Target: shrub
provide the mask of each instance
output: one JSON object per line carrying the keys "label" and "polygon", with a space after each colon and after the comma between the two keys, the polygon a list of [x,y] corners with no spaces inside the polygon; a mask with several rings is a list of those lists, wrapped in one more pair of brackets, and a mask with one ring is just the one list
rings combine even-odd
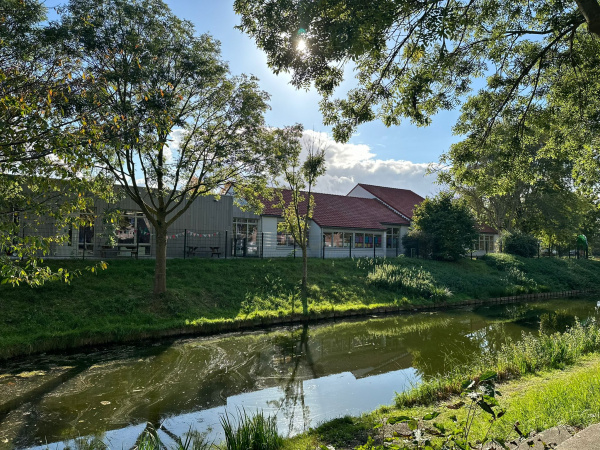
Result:
{"label": "shrub", "polygon": [[[464,201],[456,199],[450,193],[442,192],[435,197],[425,199],[422,203],[415,207],[412,226],[408,234],[419,242],[419,255],[430,257],[434,259],[453,261],[458,259],[466,254],[478,236],[475,219]],[[402,241],[406,248],[408,240]]]}
{"label": "shrub", "polygon": [[536,256],[538,251],[538,241],[534,236],[519,232],[513,233],[506,233],[502,236],[503,250],[506,253],[530,258]]}

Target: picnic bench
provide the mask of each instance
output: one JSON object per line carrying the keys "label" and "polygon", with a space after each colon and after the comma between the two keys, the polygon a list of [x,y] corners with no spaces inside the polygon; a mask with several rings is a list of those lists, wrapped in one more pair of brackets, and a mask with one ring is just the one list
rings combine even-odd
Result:
{"label": "picnic bench", "polygon": [[192,246],[188,246],[186,252],[186,257],[199,256],[204,256],[208,257],[210,255],[211,258],[214,257],[220,258],[221,254],[219,246],[208,247]]}

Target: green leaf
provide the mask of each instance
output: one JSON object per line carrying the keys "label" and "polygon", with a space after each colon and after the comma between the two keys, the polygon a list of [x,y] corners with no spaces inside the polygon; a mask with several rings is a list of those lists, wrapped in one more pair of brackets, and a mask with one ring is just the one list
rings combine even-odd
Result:
{"label": "green leaf", "polygon": [[495,413],[490,405],[485,402],[486,401],[481,400],[476,403],[480,406],[481,410],[482,409],[486,412],[491,415],[495,418],[496,417]]}
{"label": "green leaf", "polygon": [[497,377],[497,373],[493,371],[486,371],[480,376],[479,380],[480,382],[487,381],[493,379],[494,379]]}
{"label": "green leaf", "polygon": [[439,416],[440,414],[441,413],[435,411],[430,413],[429,413],[422,417],[424,418],[421,419],[426,420],[432,420]]}

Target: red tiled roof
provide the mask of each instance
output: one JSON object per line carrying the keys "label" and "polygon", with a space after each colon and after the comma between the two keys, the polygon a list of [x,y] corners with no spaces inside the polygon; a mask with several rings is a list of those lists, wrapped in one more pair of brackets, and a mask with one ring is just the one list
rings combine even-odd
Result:
{"label": "red tiled roof", "polygon": [[485,224],[479,224],[478,226],[480,234],[481,233],[494,234],[498,234],[498,231],[495,229]]}
{"label": "red tiled roof", "polygon": [[[389,225],[409,225],[408,221],[375,199],[361,198],[319,193],[313,193],[315,204],[313,219],[320,227],[371,229],[383,230]],[[279,200],[264,200],[265,207],[262,214],[264,215],[281,216],[281,209],[274,206]],[[283,189],[282,192],[287,204],[291,198],[291,191]]]}
{"label": "red tiled roof", "polygon": [[359,183],[358,185],[388,205],[408,218],[412,219],[414,207],[422,202],[424,198],[410,190],[377,186]]}

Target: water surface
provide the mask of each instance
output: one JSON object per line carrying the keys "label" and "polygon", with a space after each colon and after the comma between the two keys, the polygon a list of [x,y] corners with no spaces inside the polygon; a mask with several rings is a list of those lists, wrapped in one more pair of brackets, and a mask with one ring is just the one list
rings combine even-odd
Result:
{"label": "water surface", "polygon": [[[149,421],[179,436],[191,429],[206,431],[217,441],[221,439],[219,419],[223,414],[243,408],[248,412],[258,409],[277,416],[278,425],[283,435],[293,435],[323,421],[349,414],[356,415],[393,402],[394,394],[410,387],[423,377],[452,369],[484,351],[497,349],[508,338],[518,340],[523,332],[538,332],[541,316],[559,311],[583,319],[598,315],[596,300],[566,299],[393,316],[370,317],[365,319],[205,338],[183,339],[144,346],[127,346],[63,355],[45,355],[4,363],[0,371],[0,448],[29,447],[50,444],[50,448],[63,448],[66,442],[79,436],[99,436],[115,448],[130,448]],[[165,441],[169,442],[168,435],[161,432]]]}

